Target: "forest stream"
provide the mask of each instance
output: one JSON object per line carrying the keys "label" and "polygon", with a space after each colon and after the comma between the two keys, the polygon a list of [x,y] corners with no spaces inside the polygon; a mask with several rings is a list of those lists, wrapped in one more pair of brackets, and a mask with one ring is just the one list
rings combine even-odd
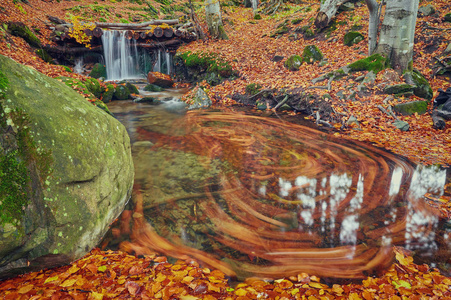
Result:
{"label": "forest stream", "polygon": [[437,267],[449,276],[451,249],[451,222],[440,218],[434,207],[435,200],[446,193],[447,171],[436,166],[414,165],[406,159],[366,144],[335,138],[330,134],[303,124],[295,123],[275,114],[269,117],[261,115],[268,112],[251,111],[242,107],[185,111],[182,104],[168,100],[172,95],[157,95],[167,99],[160,105],[122,101],[112,102],[109,107],[116,117],[126,126],[130,136],[135,167],[135,183],[132,199],[118,221],[114,224],[102,243],[103,249],[120,249],[136,255],[158,253],[177,259],[196,260],[241,280],[249,277],[276,278],[305,272],[327,278],[360,279],[387,269],[394,260],[393,245],[404,247],[412,252],[417,262]]}

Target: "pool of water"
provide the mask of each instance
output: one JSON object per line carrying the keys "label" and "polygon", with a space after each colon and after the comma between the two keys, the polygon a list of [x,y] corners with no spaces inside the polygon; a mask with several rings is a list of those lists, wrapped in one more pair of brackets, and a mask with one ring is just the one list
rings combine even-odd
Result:
{"label": "pool of water", "polygon": [[305,272],[323,277],[358,279],[385,270],[393,261],[393,246],[401,246],[412,251],[417,260],[440,268],[445,272],[449,271],[451,248],[451,221],[439,217],[439,213],[431,205],[447,192],[447,171],[437,167],[416,166],[403,158],[361,143],[336,139],[331,135],[305,125],[288,121],[284,118],[262,116],[242,109],[208,110],[186,112],[182,104],[172,101],[157,106],[123,101],[110,103],[109,108],[127,128],[130,135],[135,168],[135,183],[132,199],[118,221],[114,224],[102,243],[104,248],[119,249],[136,254],[163,254],[176,259],[196,260],[208,266],[217,268],[234,278],[243,279],[248,277],[277,278]]}

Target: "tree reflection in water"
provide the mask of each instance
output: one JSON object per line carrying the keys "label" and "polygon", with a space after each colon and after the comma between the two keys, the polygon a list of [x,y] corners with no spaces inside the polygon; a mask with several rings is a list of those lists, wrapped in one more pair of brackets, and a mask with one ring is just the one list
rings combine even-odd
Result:
{"label": "tree reflection in water", "polygon": [[[136,254],[159,253],[180,259],[197,259],[232,276],[274,278],[306,272],[324,277],[345,278],[362,278],[388,267],[393,259],[392,245],[399,245],[414,250],[438,263],[449,263],[451,245],[448,239],[451,229],[445,229],[445,220],[441,220],[438,213],[425,202],[424,195],[442,196],[446,180],[446,172],[437,167],[414,166],[403,159],[381,150],[359,143],[333,139],[329,135],[311,128],[275,119],[237,113],[217,112],[191,112],[163,122],[164,111],[151,115],[142,114],[126,127],[133,127],[131,138],[135,141],[134,152],[136,171],[133,212],[124,212],[121,222],[111,231],[121,249]],[[124,240],[124,235],[129,233],[129,240]],[[151,142],[143,147],[142,141]],[[131,115],[124,114],[123,121]],[[126,227],[132,225],[131,231]]]}

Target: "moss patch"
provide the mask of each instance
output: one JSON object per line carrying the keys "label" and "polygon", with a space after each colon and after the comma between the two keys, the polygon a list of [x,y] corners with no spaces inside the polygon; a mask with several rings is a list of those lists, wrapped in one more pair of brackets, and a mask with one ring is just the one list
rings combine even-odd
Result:
{"label": "moss patch", "polygon": [[302,57],[298,55],[291,55],[284,63],[284,65],[288,70],[293,71],[298,71],[303,61]]}
{"label": "moss patch", "polygon": [[323,55],[319,48],[315,45],[309,45],[304,48],[302,58],[303,61],[308,63],[311,64],[315,62],[320,61],[323,59]]}
{"label": "moss patch", "polygon": [[372,71],[376,74],[382,70],[383,70],[388,67],[388,63],[387,59],[383,56],[379,54],[374,54],[366,58],[356,61],[352,63],[347,66],[351,72],[362,71]]}
{"label": "moss patch", "polygon": [[255,95],[256,94],[261,90],[262,86],[258,84],[252,83],[248,85],[247,85],[245,89],[247,94],[251,95]]}
{"label": "moss patch", "polygon": [[40,46],[41,48],[41,42],[25,24],[18,22],[11,22],[7,25],[12,34],[20,37],[24,39],[30,46],[39,48]]}
{"label": "moss patch", "polygon": [[428,104],[426,101],[413,101],[411,102],[399,104],[394,106],[394,111],[399,113],[403,115],[412,115],[416,113],[421,114],[422,114],[426,113]]}
{"label": "moss patch", "polygon": [[205,80],[210,84],[213,85],[220,83],[225,78],[229,78],[238,74],[235,72],[228,62],[219,57],[216,53],[197,52],[193,54],[190,50],[186,52],[178,53],[174,58],[174,63],[176,74],[176,76],[184,80],[193,82]]}
{"label": "moss patch", "polygon": [[348,46],[351,46],[360,42],[364,39],[364,37],[361,33],[353,31],[349,32],[344,35],[344,44]]}

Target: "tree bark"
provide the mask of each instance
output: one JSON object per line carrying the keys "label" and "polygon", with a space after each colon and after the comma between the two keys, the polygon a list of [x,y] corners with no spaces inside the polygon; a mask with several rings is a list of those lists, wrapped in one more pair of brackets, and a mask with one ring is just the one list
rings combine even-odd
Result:
{"label": "tree bark", "polygon": [[227,39],[223,26],[219,0],[206,0],[206,9],[205,7],[206,14],[206,18],[208,29],[211,35],[215,38],[223,39]]}
{"label": "tree bark", "polygon": [[351,1],[349,0],[325,0],[325,1],[321,3],[319,12],[318,12],[314,23],[317,28],[320,29],[325,28],[330,22],[337,12],[339,7],[343,4],[343,3]]}
{"label": "tree bark", "polygon": [[379,10],[379,4],[375,1],[377,0],[365,0],[366,3],[368,7],[369,13],[369,18],[368,39],[368,56],[372,55],[377,45],[377,41],[379,18],[378,12]]}
{"label": "tree bark", "polygon": [[94,23],[99,27],[102,28],[115,29],[119,28],[120,29],[131,29],[129,30],[140,29],[146,27],[150,25],[161,25],[164,23],[170,25],[175,25],[179,24],[179,20],[177,19],[173,19],[169,20],[154,20],[146,22],[140,23],[106,23],[98,22]]}
{"label": "tree bark", "polygon": [[375,53],[379,53],[387,57],[391,63],[391,67],[400,73],[409,68],[413,55],[414,37],[417,14],[418,10],[419,0],[391,0],[387,2],[385,14],[381,29],[379,40]]}

